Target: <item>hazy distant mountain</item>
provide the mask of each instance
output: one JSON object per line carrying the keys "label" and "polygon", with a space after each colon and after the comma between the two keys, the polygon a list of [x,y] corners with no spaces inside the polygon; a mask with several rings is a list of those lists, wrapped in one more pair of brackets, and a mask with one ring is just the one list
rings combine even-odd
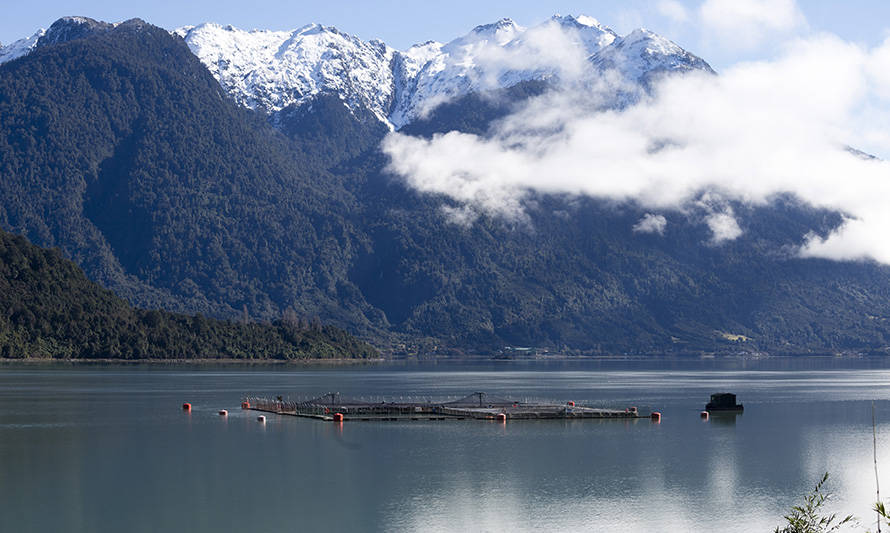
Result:
{"label": "hazy distant mountain", "polygon": [[[707,207],[653,215],[631,202],[620,204],[587,198],[533,195],[523,205],[528,218],[519,222],[480,213],[461,221],[461,206],[445,197],[419,193],[389,174],[378,145],[390,126],[421,136],[457,129],[480,133],[518,103],[564,83],[588,83],[609,68],[643,92],[654,75],[711,71],[707,63],[665,39],[641,30],[622,37],[587,17],[557,17],[536,28],[523,29],[506,19],[445,44],[427,43],[402,52],[315,24],[292,32],[249,32],[209,25],[168,32],[138,20],[111,25],[80,18],[60,19],[27,53],[0,66],[0,225],[43,245],[58,246],[93,278],[138,305],[232,317],[246,313],[259,319],[322,317],[393,350],[496,351],[507,345],[602,353],[646,353],[766,350],[776,352],[886,351],[890,341],[890,269],[876,264],[803,259],[789,252],[811,232],[824,236],[843,221],[839,214],[810,208],[787,196],[767,206],[729,205],[745,232],[736,240],[716,245],[703,223]],[[535,55],[535,68],[512,61],[516,52]],[[551,31],[567,49],[549,50],[541,44],[552,42]]]}

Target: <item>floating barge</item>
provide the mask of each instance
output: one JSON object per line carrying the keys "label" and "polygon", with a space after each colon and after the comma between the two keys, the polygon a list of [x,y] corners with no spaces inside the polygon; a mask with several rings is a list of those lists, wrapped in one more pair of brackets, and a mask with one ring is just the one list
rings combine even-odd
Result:
{"label": "floating barge", "polygon": [[344,399],[337,393],[332,393],[310,400],[298,402],[264,398],[244,398],[241,408],[284,415],[312,418],[328,421],[358,420],[369,421],[442,420],[492,420],[595,419],[636,419],[641,417],[636,407],[631,407],[621,410],[578,406],[572,401],[561,404],[535,403],[522,402],[491,396],[483,392],[478,392],[457,400],[444,402],[370,402]]}
{"label": "floating barge", "polygon": [[740,413],[744,411],[743,405],[737,403],[736,395],[731,393],[716,393],[710,395],[710,402],[706,404],[705,409],[706,412]]}

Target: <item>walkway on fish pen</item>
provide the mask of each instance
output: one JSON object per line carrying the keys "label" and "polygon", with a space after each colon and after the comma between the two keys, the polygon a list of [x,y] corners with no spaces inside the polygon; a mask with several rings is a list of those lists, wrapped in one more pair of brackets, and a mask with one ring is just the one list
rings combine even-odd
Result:
{"label": "walkway on fish pen", "polygon": [[280,397],[276,399],[249,397],[242,400],[242,408],[278,414],[312,418],[329,421],[360,420],[373,421],[426,420],[501,420],[584,419],[637,419],[642,417],[636,407],[629,407],[623,410],[598,408],[577,405],[572,400],[561,404],[549,403],[523,402],[495,396],[482,392],[477,392],[457,400],[440,402],[424,401],[373,402],[344,398],[338,393],[331,393],[305,401],[287,401]]}

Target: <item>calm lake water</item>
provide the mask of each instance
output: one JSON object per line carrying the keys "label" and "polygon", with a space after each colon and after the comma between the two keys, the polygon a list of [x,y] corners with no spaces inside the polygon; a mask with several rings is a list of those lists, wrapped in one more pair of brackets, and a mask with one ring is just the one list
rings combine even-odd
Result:
{"label": "calm lake water", "polygon": [[[762,360],[645,362],[623,361],[391,364],[356,367],[188,366],[0,366],[0,532],[309,531],[663,531],[741,532],[770,531],[826,470],[831,473],[832,509],[855,514],[874,529],[869,508],[874,499],[871,400],[876,400],[880,481],[890,497],[890,360],[774,359]],[[454,397],[477,391],[513,397],[547,399],[618,408],[632,405],[663,412],[663,421],[547,421],[347,422],[342,425],[270,414],[265,426],[239,407],[242,394],[307,397],[330,391],[352,396],[407,396]],[[711,392],[735,391],[746,408],[742,416],[703,422],[698,415]],[[186,400],[194,406],[189,415],[179,409]],[[228,419],[217,416],[218,409],[229,409]]]}

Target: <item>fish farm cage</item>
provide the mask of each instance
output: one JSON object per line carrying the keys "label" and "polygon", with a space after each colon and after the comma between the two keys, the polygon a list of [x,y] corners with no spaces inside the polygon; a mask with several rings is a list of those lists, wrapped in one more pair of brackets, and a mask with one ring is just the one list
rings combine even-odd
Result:
{"label": "fish farm cage", "polygon": [[[334,391],[315,398],[298,401],[286,400],[282,398],[247,397],[242,400],[242,408],[278,414],[312,418],[331,421],[358,420],[497,420],[504,421],[508,419],[525,420],[548,419],[635,419],[643,417],[636,407],[614,409],[577,405],[572,400],[562,403],[514,400],[481,392],[473,393],[461,398],[443,401],[401,399],[392,401],[345,398]],[[660,418],[660,413],[651,413],[651,418]]]}

